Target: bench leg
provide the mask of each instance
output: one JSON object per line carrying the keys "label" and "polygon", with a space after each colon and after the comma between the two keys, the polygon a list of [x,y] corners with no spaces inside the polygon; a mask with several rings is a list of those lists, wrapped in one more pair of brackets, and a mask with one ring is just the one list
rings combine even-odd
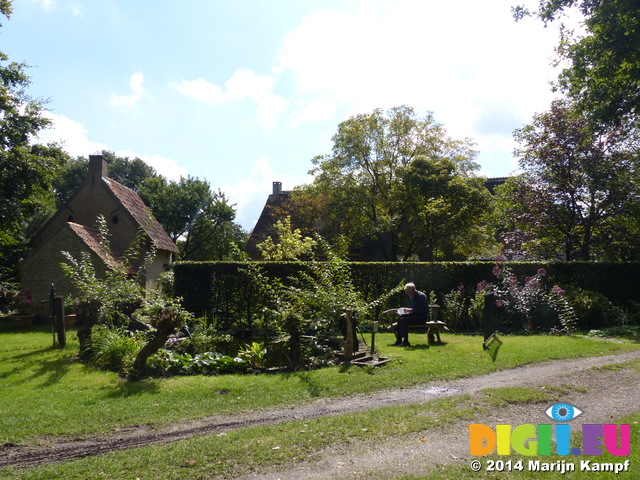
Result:
{"label": "bench leg", "polygon": [[438,328],[430,327],[428,330],[428,342],[431,343],[436,343],[436,339],[437,339],[437,343],[443,343],[441,342],[440,333],[440,329]]}

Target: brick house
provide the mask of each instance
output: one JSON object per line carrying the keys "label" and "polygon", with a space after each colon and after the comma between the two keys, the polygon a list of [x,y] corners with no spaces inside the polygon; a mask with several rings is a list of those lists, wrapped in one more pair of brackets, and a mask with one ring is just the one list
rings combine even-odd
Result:
{"label": "brick house", "polygon": [[[57,294],[68,295],[73,293],[72,285],[64,275],[60,266],[65,260],[62,251],[67,251],[76,257],[81,252],[88,252],[98,274],[104,273],[107,265],[117,265],[119,255],[129,247],[141,227],[145,233],[147,249],[156,248],[155,260],[146,268],[145,277],[146,287],[155,286],[158,277],[171,264],[178,249],[148,208],[134,191],[107,177],[107,163],[102,155],[89,156],[89,175],[67,202],[48,220],[31,241],[29,253],[20,266],[20,278],[23,289],[32,289],[37,300],[47,299],[53,282]],[[97,219],[100,214],[106,219],[110,235],[111,252],[106,252],[101,248],[96,230]]]}

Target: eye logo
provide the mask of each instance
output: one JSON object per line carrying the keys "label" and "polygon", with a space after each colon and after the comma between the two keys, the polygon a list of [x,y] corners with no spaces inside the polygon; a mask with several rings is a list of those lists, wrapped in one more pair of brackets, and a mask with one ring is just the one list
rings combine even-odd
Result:
{"label": "eye logo", "polygon": [[548,408],[545,412],[546,415],[553,420],[561,422],[569,421],[574,419],[583,413],[580,409],[572,405],[564,403],[558,403]]}

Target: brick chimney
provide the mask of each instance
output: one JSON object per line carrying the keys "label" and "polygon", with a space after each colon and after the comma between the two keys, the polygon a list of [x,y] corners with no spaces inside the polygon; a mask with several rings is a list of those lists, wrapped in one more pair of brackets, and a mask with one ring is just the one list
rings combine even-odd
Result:
{"label": "brick chimney", "polygon": [[273,181],[273,195],[281,193],[282,189],[282,182],[275,181],[274,183]]}
{"label": "brick chimney", "polygon": [[89,155],[89,177],[92,178],[92,182],[99,178],[108,176],[107,171],[107,163],[103,155]]}

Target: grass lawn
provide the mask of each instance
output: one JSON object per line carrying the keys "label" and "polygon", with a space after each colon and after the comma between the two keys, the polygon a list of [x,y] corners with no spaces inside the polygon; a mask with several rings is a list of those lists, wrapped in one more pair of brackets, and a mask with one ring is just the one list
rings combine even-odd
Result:
{"label": "grass lawn", "polygon": [[[614,343],[596,339],[547,336],[505,336],[495,362],[482,349],[482,337],[444,335],[445,345],[427,347],[426,335],[413,335],[411,348],[390,347],[394,337],[389,334],[377,335],[376,344],[381,354],[393,358],[392,362],[381,368],[339,367],[288,374],[179,377],[132,382],[122,381],[116,374],[98,371],[77,361],[78,344],[71,332],[66,349],[52,349],[52,334],[45,329],[17,333],[0,322],[0,443],[28,443],[49,436],[81,437],[93,434],[113,432],[115,428],[199,418],[211,415],[307,402],[317,398],[365,393],[387,388],[409,386],[435,380],[453,379],[550,359],[600,355],[638,348],[636,343]],[[1,478],[93,478],[97,471],[105,471],[103,478],[206,478],[205,473],[224,475],[236,470],[239,457],[247,469],[305,458],[338,438],[348,439],[376,435],[404,434],[422,429],[434,420],[423,416],[424,422],[414,421],[419,417],[415,405],[400,408],[384,409],[341,417],[235,431],[221,437],[204,437],[23,471],[0,471]],[[469,415],[486,406],[467,398],[455,397],[429,407],[451,412],[439,418]],[[375,431],[387,424],[391,415],[412,420],[393,424],[397,432]]]}

